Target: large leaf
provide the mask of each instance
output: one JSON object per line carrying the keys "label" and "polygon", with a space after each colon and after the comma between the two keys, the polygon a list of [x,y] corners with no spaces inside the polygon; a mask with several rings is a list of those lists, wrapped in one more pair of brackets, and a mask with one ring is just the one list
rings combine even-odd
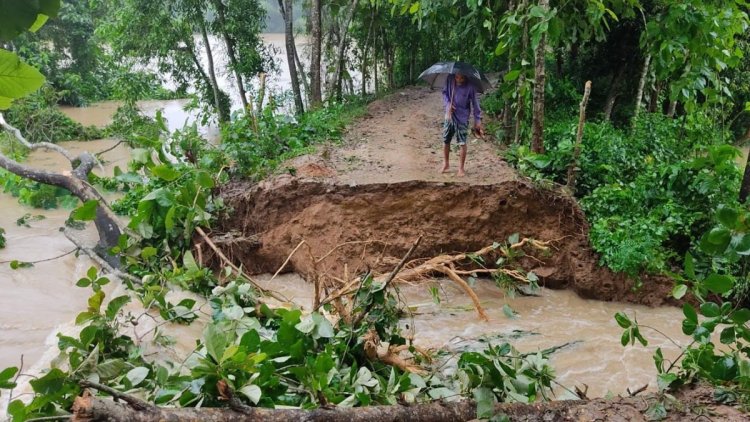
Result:
{"label": "large leaf", "polygon": [[706,287],[711,291],[718,294],[722,294],[726,293],[731,290],[734,284],[734,280],[731,276],[712,273],[705,279],[704,283]]}
{"label": "large leaf", "polygon": [[82,205],[76,209],[72,213],[72,217],[74,220],[85,221],[93,221],[96,217],[96,211],[98,204],[98,200],[88,200]]}
{"label": "large leaf", "polygon": [[0,0],[0,40],[9,41],[28,29],[33,30],[37,30],[46,19],[39,16],[56,17],[60,7],[60,0]]}
{"label": "large leaf", "polygon": [[[7,109],[13,100],[27,95],[41,87],[45,80],[44,76],[36,69],[21,61],[15,53],[0,49],[0,110]],[[4,25],[0,22],[0,29]]]}
{"label": "large leaf", "polygon": [[146,367],[137,367],[132,369],[126,374],[126,378],[130,381],[132,388],[138,385],[145,380],[149,373],[149,369]]}

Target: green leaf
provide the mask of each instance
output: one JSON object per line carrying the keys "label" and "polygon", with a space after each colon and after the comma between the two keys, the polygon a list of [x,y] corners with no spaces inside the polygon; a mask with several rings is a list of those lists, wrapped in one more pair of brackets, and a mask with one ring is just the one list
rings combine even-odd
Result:
{"label": "green leaf", "polygon": [[729,356],[725,356],[718,359],[714,364],[711,370],[711,375],[716,378],[723,381],[728,381],[733,379],[738,371],[738,367],[733,357]]}
{"label": "green leaf", "polygon": [[96,267],[92,266],[87,270],[87,276],[90,280],[94,280],[96,279],[98,275],[98,271]]}
{"label": "green leaf", "polygon": [[475,400],[477,404],[477,413],[476,417],[479,419],[484,419],[492,417],[494,413],[495,396],[491,389],[486,387],[480,387],[473,390],[473,395]]}
{"label": "green leaf", "polygon": [[198,171],[196,174],[196,181],[198,185],[204,188],[209,189],[213,188],[215,184],[213,179],[209,173],[205,171]]}
{"label": "green leaf", "polygon": [[121,375],[130,365],[122,359],[108,359],[96,365],[96,372],[100,377],[104,381],[112,379],[117,377]]}
{"label": "green leaf", "polygon": [[56,17],[60,7],[60,0],[0,0],[0,40],[9,41],[16,37],[26,30],[35,27],[38,23],[40,14],[52,17]]}
{"label": "green leaf", "polygon": [[10,381],[15,375],[18,371],[18,367],[9,367],[0,372],[0,389],[10,389],[15,387],[16,385],[15,383]]}
{"label": "green leaf", "polygon": [[510,319],[514,319],[516,318],[516,314],[514,310],[507,304],[504,304],[503,307],[503,312],[506,317]]}
{"label": "green leaf", "polygon": [[165,219],[165,227],[167,231],[171,231],[174,229],[175,223],[174,219],[176,210],[176,206],[173,205],[168,211],[166,214]]}
{"label": "green leaf", "polygon": [[720,339],[721,343],[726,344],[730,344],[734,343],[736,339],[736,335],[734,327],[729,326],[723,329],[720,335]]}
{"label": "green leaf", "polygon": [[[23,97],[35,91],[41,87],[45,79],[39,71],[23,62],[13,53],[0,49],[0,110],[8,109],[12,100]],[[3,26],[2,22],[3,18],[0,18],[0,36],[2,38]],[[18,3],[24,3],[19,0]]]}
{"label": "green leaf", "polygon": [[629,342],[630,344],[631,338],[631,331],[630,329],[626,329],[623,333],[621,337],[621,345],[623,346],[627,346]]}
{"label": "green leaf", "polygon": [[259,386],[255,385],[247,385],[243,387],[238,391],[249,399],[252,403],[257,405],[261,397],[262,392]]}
{"label": "green leaf", "polygon": [[217,362],[219,362],[227,346],[227,337],[225,333],[221,332],[215,324],[209,324],[204,331],[204,340],[207,351],[212,358]]}
{"label": "green leaf", "polygon": [[99,313],[100,308],[105,295],[103,291],[99,290],[92,295],[88,300],[88,307],[89,312],[95,313]]}
{"label": "green leaf", "polygon": [[414,14],[418,12],[420,8],[420,2],[414,2],[409,9],[409,13],[412,14]]}
{"label": "green leaf", "polygon": [[718,221],[726,227],[730,229],[734,228],[737,223],[738,217],[739,215],[736,209],[725,205],[720,205],[717,210],[717,217]]}
{"label": "green leaf", "polygon": [[631,327],[632,323],[630,320],[628,316],[623,313],[619,312],[617,312],[614,317],[620,327],[626,329],[630,327]]}
{"label": "green leaf", "polygon": [[187,250],[183,256],[183,264],[185,268],[189,271],[193,272],[195,271],[199,271],[199,268],[191,252]]}
{"label": "green leaf", "polygon": [[158,250],[154,247],[149,246],[149,247],[144,248],[141,252],[141,258],[146,259],[146,260],[157,255]]}
{"label": "green leaf", "polygon": [[711,318],[720,316],[721,312],[719,307],[716,303],[710,302],[705,302],[700,307],[701,314],[707,317]]}
{"label": "green leaf", "polygon": [[697,324],[698,319],[697,317],[697,313],[695,309],[692,305],[686,303],[686,304],[683,305],[683,313],[688,321],[692,322]]}
{"label": "green leaf", "polygon": [[37,14],[37,18],[30,28],[29,29],[30,32],[36,32],[46,23],[49,18],[50,17],[44,14],[39,14],[38,16]]}
{"label": "green leaf", "polygon": [[709,243],[712,248],[707,252],[711,252],[718,253],[723,252],[729,244],[731,240],[731,233],[728,229],[721,227],[723,228],[714,228],[705,236],[705,240]]}
{"label": "green leaf", "polygon": [[150,371],[147,367],[137,367],[130,370],[126,375],[126,377],[130,383],[133,388],[138,385],[145,380],[148,375]]}
{"label": "green leaf", "polygon": [[105,314],[107,318],[111,320],[115,318],[115,317],[123,306],[130,302],[130,297],[127,295],[123,295],[115,298],[111,300],[108,304]]}
{"label": "green leaf", "polygon": [[687,293],[688,287],[687,285],[683,284],[679,284],[674,287],[672,291],[672,296],[676,299],[681,299]]}
{"label": "green leaf", "polygon": [[520,70],[512,70],[505,74],[503,78],[505,82],[511,82],[517,80],[521,72]]}
{"label": "green leaf", "polygon": [[724,294],[730,291],[734,285],[734,281],[733,277],[726,275],[720,275],[715,273],[711,273],[704,281],[704,284],[706,288],[715,293],[720,294]]}
{"label": "green leaf", "polygon": [[166,164],[160,164],[162,165],[157,165],[150,168],[150,171],[156,176],[163,180],[170,182],[176,180],[180,176],[180,172],[176,170],[171,166]]}
{"label": "green leaf", "polygon": [[694,259],[692,255],[688,252],[687,252],[685,256],[684,265],[685,274],[689,279],[694,280],[696,277],[695,272]]}
{"label": "green leaf", "polygon": [[737,254],[745,256],[750,255],[750,233],[746,233],[741,236],[738,241],[734,247],[734,249]]}
{"label": "green leaf", "polygon": [[673,373],[662,373],[657,376],[657,384],[659,391],[663,391],[669,388],[672,383],[678,379],[677,375]]}
{"label": "green leaf", "polygon": [[78,314],[75,320],[75,324],[78,325],[83,324],[83,323],[92,319],[97,316],[97,314],[92,312],[85,311]]}
{"label": "green leaf", "polygon": [[750,309],[745,308],[741,308],[733,313],[731,316],[732,321],[736,324],[741,325],[748,321],[750,321]]}
{"label": "green leaf", "polygon": [[71,216],[74,220],[83,221],[93,221],[96,217],[96,210],[98,206],[99,202],[96,200],[88,200],[79,207],[72,212]]}

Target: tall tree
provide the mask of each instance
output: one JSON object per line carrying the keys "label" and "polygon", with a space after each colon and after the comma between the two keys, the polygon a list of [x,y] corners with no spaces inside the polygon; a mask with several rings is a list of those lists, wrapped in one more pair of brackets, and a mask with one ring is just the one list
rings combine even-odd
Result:
{"label": "tall tree", "polygon": [[300,90],[300,84],[297,69],[297,64],[295,57],[296,50],[295,45],[293,29],[293,0],[278,0],[279,7],[285,24],[285,45],[288,67],[290,73],[291,85],[294,97],[296,114],[300,115],[304,113],[304,105]]}
{"label": "tall tree", "polygon": [[213,3],[216,10],[221,35],[222,35],[230,62],[230,66],[234,72],[239,94],[243,109],[247,109],[248,105],[246,93],[243,81],[243,76],[240,69],[235,49],[235,42],[231,37],[228,30],[228,24],[226,16],[226,6],[222,0],[213,0]]}
{"label": "tall tree", "polygon": [[321,80],[321,66],[322,44],[322,20],[321,13],[322,11],[321,0],[311,0],[311,40],[312,44],[311,53],[311,67],[310,71],[311,81],[311,97],[310,102],[314,108],[322,103]]}
{"label": "tall tree", "polygon": [[344,63],[344,59],[347,43],[347,36],[351,22],[358,4],[358,0],[353,0],[347,11],[347,12],[341,24],[339,31],[339,42],[337,48],[337,53],[335,61],[335,70],[333,82],[335,87],[335,93],[337,98],[340,99],[342,95],[342,83],[341,85],[342,70]]}
{"label": "tall tree", "polygon": [[[535,77],[533,99],[532,134],[532,150],[537,153],[544,153],[543,134],[544,127],[545,97],[545,86],[546,82],[545,67],[546,40],[547,34],[545,30],[541,35],[535,49]],[[545,15],[549,12],[549,0],[539,0],[538,6]]]}

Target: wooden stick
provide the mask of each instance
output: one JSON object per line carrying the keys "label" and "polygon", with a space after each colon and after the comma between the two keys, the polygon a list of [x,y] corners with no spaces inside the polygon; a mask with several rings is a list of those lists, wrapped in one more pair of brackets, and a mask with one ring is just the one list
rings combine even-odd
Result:
{"label": "wooden stick", "polygon": [[[422,240],[422,236],[420,235],[406,254],[399,263],[384,281],[383,290],[385,290],[393,280],[398,272],[399,272],[415,250]],[[363,311],[353,322],[352,327],[358,326],[359,324],[371,309],[374,303],[372,301]]]}
{"label": "wooden stick", "polygon": [[289,302],[289,300],[280,296],[279,294],[271,290],[262,287],[242,270],[229,260],[200,227],[196,227],[195,230],[206,242],[213,251],[231,268],[235,270],[238,274],[246,279],[261,292],[283,302]]}
{"label": "wooden stick", "polygon": [[443,266],[436,266],[434,269],[444,274],[461,287],[469,296],[472,300],[477,311],[481,319],[485,321],[490,321],[488,316],[481,305],[480,301],[476,294],[466,282],[452,270],[446,266],[442,265]]}
{"label": "wooden stick", "polygon": [[274,274],[269,281],[269,282],[275,279],[278,275],[284,268],[296,252],[305,242],[304,238],[294,249],[288,256],[284,262]]}

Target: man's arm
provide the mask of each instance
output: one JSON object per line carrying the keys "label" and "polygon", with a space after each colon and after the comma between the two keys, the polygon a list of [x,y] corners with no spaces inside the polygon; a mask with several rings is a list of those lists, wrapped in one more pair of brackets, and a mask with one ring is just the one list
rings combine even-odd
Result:
{"label": "man's arm", "polygon": [[472,107],[474,118],[474,127],[481,135],[483,131],[481,120],[481,111],[475,88],[474,90],[473,88],[471,94],[471,99]]}

